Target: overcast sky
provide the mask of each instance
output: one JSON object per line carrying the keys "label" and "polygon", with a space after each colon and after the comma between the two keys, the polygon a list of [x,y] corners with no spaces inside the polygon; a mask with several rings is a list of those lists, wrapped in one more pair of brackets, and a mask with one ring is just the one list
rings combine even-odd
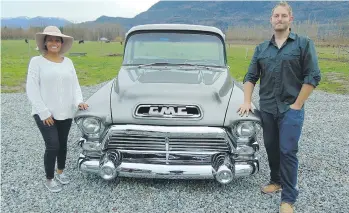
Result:
{"label": "overcast sky", "polygon": [[30,18],[38,16],[64,18],[75,23],[86,21],[92,21],[103,15],[114,17],[124,17],[131,18],[140,13],[147,10],[160,0],[34,0],[1,0],[1,17],[3,18],[23,16],[26,16]]}

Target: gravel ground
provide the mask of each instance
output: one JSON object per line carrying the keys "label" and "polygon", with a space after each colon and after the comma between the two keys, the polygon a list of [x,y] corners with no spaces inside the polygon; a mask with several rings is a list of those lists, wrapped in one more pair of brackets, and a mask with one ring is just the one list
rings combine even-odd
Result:
{"label": "gravel ground", "polygon": [[[44,176],[43,160],[44,144],[39,131],[30,115],[30,106],[25,94],[2,94],[1,101],[1,203],[1,212],[157,212],[245,212],[278,212],[280,194],[269,196],[260,194],[259,187],[269,179],[269,171],[264,146],[261,146],[261,171],[255,177],[238,179],[228,185],[223,186],[213,181],[176,181],[140,179],[121,179],[121,183],[111,182],[106,182],[99,178],[91,175],[82,175],[77,170],[76,161],[81,150],[75,143],[80,135],[77,127],[73,123],[68,142],[67,170],[73,181],[64,187],[60,193],[51,193],[43,186]],[[349,116],[347,112],[349,105],[349,96],[336,95],[315,91],[310,98],[306,106],[306,113],[303,134],[301,138],[299,156],[300,161],[299,174],[299,183],[300,193],[296,208],[296,212],[349,212],[349,171],[348,167],[349,159]],[[91,87],[82,87],[84,96],[88,97],[96,91],[101,85]]]}

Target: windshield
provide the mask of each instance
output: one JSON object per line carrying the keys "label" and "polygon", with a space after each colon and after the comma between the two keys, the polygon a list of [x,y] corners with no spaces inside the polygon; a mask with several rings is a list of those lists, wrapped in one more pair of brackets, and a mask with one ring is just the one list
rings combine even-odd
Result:
{"label": "windshield", "polygon": [[225,66],[224,47],[221,39],[217,35],[200,33],[170,32],[144,32],[132,35],[131,35],[127,42],[124,56],[123,65],[136,65],[157,63],[178,64],[190,64],[212,66]]}

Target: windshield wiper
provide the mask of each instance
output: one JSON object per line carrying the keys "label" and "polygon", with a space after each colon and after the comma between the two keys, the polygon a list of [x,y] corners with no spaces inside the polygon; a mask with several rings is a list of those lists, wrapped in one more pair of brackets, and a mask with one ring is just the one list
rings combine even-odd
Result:
{"label": "windshield wiper", "polygon": [[135,65],[139,68],[151,66],[167,66],[165,65],[174,66],[187,66],[199,68],[203,68],[209,70],[221,70],[226,67],[223,66],[211,65],[193,64],[189,63],[174,63],[162,62],[158,62],[156,63],[143,64]]}
{"label": "windshield wiper", "polygon": [[179,63],[181,64],[177,64],[175,65],[184,66],[190,66],[203,68],[209,70],[213,70],[211,69],[218,70],[216,69],[220,70],[225,67],[221,66],[215,65],[207,65],[197,64],[183,63]]}
{"label": "windshield wiper", "polygon": [[138,67],[139,68],[149,66],[156,66],[171,65],[177,65],[175,64],[165,62],[161,62],[161,64],[159,61],[158,63],[154,63],[144,64],[137,65]]}

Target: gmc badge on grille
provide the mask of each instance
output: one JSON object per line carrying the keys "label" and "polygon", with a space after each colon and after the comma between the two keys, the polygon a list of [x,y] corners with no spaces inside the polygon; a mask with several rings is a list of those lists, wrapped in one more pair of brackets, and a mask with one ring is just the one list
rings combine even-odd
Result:
{"label": "gmc badge on grille", "polygon": [[177,110],[175,110],[175,107],[165,107],[167,106],[161,107],[155,106],[151,106],[149,110],[149,115],[161,116],[164,115],[187,116],[188,114],[186,110],[186,107],[177,107]]}
{"label": "gmc badge on grille", "polygon": [[200,107],[195,106],[173,105],[139,105],[136,110],[135,115],[138,117],[147,117],[168,118],[197,118],[201,117],[201,112],[199,108]]}

